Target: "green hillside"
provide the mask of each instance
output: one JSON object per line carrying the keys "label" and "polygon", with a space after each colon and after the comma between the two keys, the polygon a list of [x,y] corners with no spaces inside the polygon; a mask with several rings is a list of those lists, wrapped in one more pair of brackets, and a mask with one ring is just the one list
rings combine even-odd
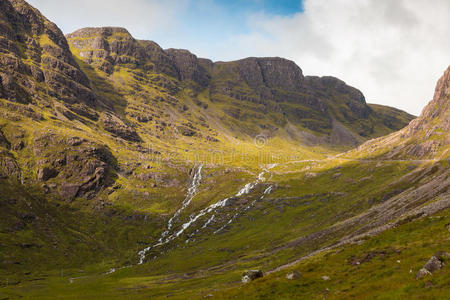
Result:
{"label": "green hillside", "polygon": [[[248,58],[231,62],[215,62],[197,57],[187,50],[163,49],[152,41],[135,40],[125,28],[85,28],[64,36],[57,26],[23,0],[0,0],[0,299],[203,299],[244,299],[387,298],[446,298],[450,274],[443,252],[437,256],[445,262],[438,271],[416,280],[415,275],[437,251],[450,252],[449,245],[449,100],[450,70],[439,81],[433,99],[418,119],[395,108],[366,103],[363,93],[334,77],[304,76],[300,67],[283,58]],[[248,270],[262,270],[264,277],[242,284],[242,273]],[[285,276],[295,271],[291,280]]]}

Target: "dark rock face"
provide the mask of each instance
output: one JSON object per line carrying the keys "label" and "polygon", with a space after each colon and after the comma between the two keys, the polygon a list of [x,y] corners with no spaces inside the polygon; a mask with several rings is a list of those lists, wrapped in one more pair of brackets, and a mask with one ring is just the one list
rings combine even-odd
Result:
{"label": "dark rock face", "polygon": [[199,62],[198,58],[193,54],[186,50],[178,49],[167,49],[165,51],[174,63],[178,73],[178,78],[183,81],[188,80],[198,83],[201,87],[205,87],[209,84],[210,76],[207,71]]}
{"label": "dark rock face", "polygon": [[37,172],[37,176],[38,180],[42,181],[46,181],[57,176],[58,175],[58,171],[56,169],[48,167],[42,167],[44,168],[39,168]]}
{"label": "dark rock face", "polygon": [[100,121],[104,129],[109,132],[125,140],[136,142],[142,141],[139,136],[134,129],[127,125],[120,119],[116,116],[109,113],[105,113],[101,116]]}
{"label": "dark rock face", "polygon": [[11,146],[10,142],[8,141],[1,130],[0,131],[0,147],[3,147],[9,149]]}
{"label": "dark rock face", "polygon": [[101,190],[112,184],[112,180],[111,175],[116,167],[116,163],[114,158],[108,149],[85,139],[74,137],[66,138],[50,133],[47,133],[36,136],[33,142],[33,152],[37,162],[37,180],[50,182],[49,187],[52,187],[51,192],[57,192],[62,197],[67,200],[72,200],[77,197],[83,197],[88,198],[92,197]]}
{"label": "dark rock face", "polygon": [[73,47],[79,50],[81,58],[87,63],[109,74],[112,73],[116,65],[125,65],[134,68],[140,68],[145,71],[154,71],[163,73],[173,77],[178,77],[178,73],[171,58],[165,53],[159,45],[151,41],[139,41],[134,39],[126,29],[115,27],[102,27],[98,28],[84,28],[67,35],[67,37]]}
{"label": "dark rock face", "polygon": [[247,83],[252,88],[264,87],[291,90],[297,90],[301,89],[303,78],[302,70],[293,62],[282,58],[247,58],[242,60],[236,61],[241,76]]}
{"label": "dark rock face", "polygon": [[13,178],[11,179],[19,180],[21,171],[17,163],[12,154],[11,155],[8,151],[4,151],[0,150],[0,179]]}
{"label": "dark rock face", "polygon": [[[64,36],[57,26],[46,19],[35,9],[22,0],[0,0],[0,16],[4,22],[0,27],[0,81],[0,90],[1,96],[11,101],[23,103],[29,103],[35,98],[39,97],[39,93],[44,93],[70,103],[83,102],[92,105],[94,101],[94,96],[89,87],[90,83],[75,61]],[[50,89],[42,89],[36,84],[43,81]]]}

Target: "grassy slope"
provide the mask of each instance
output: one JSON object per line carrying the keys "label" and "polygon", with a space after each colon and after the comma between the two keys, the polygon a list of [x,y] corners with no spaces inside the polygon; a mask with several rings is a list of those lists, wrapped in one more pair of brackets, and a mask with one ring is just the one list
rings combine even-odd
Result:
{"label": "grassy slope", "polygon": [[[386,185],[412,168],[408,163],[393,163],[377,167],[377,163],[362,164],[336,160],[284,164],[274,169],[270,183],[277,185],[274,193],[237,219],[221,235],[212,233],[220,224],[200,232],[194,243],[185,243],[186,235],[168,245],[160,257],[141,266],[124,269],[110,275],[100,275],[112,267],[133,264],[137,259],[136,251],[156,241],[170,216],[181,204],[189,182],[189,171],[196,161],[205,163],[204,180],[197,196],[181,218],[185,221],[190,214],[209,204],[232,195],[246,183],[254,180],[264,164],[324,158],[335,153],[336,149],[302,146],[284,131],[261,147],[251,138],[262,131],[259,122],[267,128],[285,126],[286,122],[278,113],[268,113],[225,97],[211,101],[207,91],[200,91],[198,98],[188,84],[175,94],[166,87],[177,83],[169,76],[146,73],[124,66],[116,67],[111,76],[77,61],[88,76],[96,93],[129,125],[135,128],[148,148],[162,152],[157,155],[139,152],[135,145],[116,138],[102,128],[100,123],[80,116],[70,121],[55,110],[62,107],[62,103],[50,101],[54,108],[36,98],[35,113],[43,116],[42,120],[24,117],[25,105],[14,112],[5,100],[0,110],[2,130],[8,138],[14,136],[18,128],[24,133],[28,148],[10,151],[23,171],[27,191],[6,181],[1,180],[2,202],[6,208],[0,211],[1,225],[0,245],[2,294],[19,295],[31,298],[89,298],[129,296],[137,292],[141,296],[165,296],[169,290],[181,297],[214,287],[236,286],[244,269],[258,267],[268,270],[334,241],[346,233],[341,232],[329,238],[297,247],[288,246],[291,240],[327,227],[356,214],[381,201],[384,194],[397,187]],[[46,130],[65,137],[78,136],[108,147],[116,158],[120,168],[133,170],[130,176],[116,170],[118,190],[110,194],[103,190],[94,200],[77,199],[71,204],[43,194],[39,184],[35,182],[37,156],[33,152],[33,139]],[[258,186],[252,194],[239,200],[245,204],[260,196],[267,184]],[[148,173],[148,169],[167,181],[139,180],[138,175]],[[196,134],[191,138],[179,135],[179,127],[192,126]],[[225,209],[220,217],[222,224],[234,213],[233,207]],[[158,116],[147,122],[140,122],[133,116],[139,114]],[[243,118],[238,122],[229,116],[237,106]],[[28,214],[35,214],[39,221],[21,224]],[[293,105],[294,109],[310,115],[310,109]],[[304,119],[310,125],[322,127],[321,121]],[[375,127],[376,135],[383,134],[389,129]],[[371,124],[343,124],[365,128]],[[69,285],[69,277],[83,277]],[[214,136],[219,142],[207,141],[206,136]],[[60,183],[65,179],[57,178],[52,183]],[[48,152],[62,150],[61,145]],[[199,98],[207,107],[198,105]],[[333,107],[337,112],[342,102]],[[42,43],[48,42],[43,36]]]}
{"label": "grassy slope", "polygon": [[[300,163],[283,165],[274,169],[272,181],[277,184],[276,190],[268,197],[235,221],[222,234],[211,234],[215,227],[207,228],[195,237],[195,242],[186,244],[184,235],[164,249],[168,250],[141,266],[121,270],[111,275],[99,275],[98,267],[82,273],[74,270],[60,278],[51,275],[42,283],[27,282],[5,290],[34,298],[45,294],[48,288],[62,296],[97,298],[136,294],[143,297],[148,296],[154,297],[180,293],[179,297],[184,298],[188,292],[193,296],[203,294],[205,290],[220,289],[238,285],[242,271],[250,268],[260,268],[266,271],[332,243],[347,233],[335,232],[333,236],[315,239],[296,245],[290,245],[289,241],[327,227],[363,211],[382,200],[384,195],[402,187],[402,182],[393,187],[390,183],[415,168],[414,164],[406,162],[394,162],[381,165],[377,162],[365,163],[348,162],[336,169],[343,162],[334,160],[329,160],[324,162]],[[68,284],[68,277],[88,276],[72,284]],[[257,196],[262,192],[262,185],[249,198]],[[200,191],[197,201],[201,201],[204,192]],[[358,182],[364,182],[364,189],[359,188]],[[308,177],[310,173],[316,173],[316,177]],[[199,223],[193,229],[197,228],[203,223]],[[224,211],[223,217],[230,212]],[[335,273],[330,273],[333,279]],[[228,293],[234,293],[231,289]]]}

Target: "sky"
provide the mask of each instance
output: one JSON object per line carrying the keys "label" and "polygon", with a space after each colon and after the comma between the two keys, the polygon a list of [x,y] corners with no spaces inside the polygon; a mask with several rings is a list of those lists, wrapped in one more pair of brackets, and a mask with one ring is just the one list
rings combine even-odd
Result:
{"label": "sky", "polygon": [[165,48],[185,48],[200,57],[210,58],[215,61],[229,61],[251,56],[277,56],[293,60],[301,67],[305,75],[334,76],[361,90],[369,103],[378,103],[396,107],[418,116],[422,109],[432,98],[436,82],[450,63],[450,0],[246,0],[38,0],[28,0],[66,33],[88,26],[118,26],[127,28],[135,38],[153,40]]}

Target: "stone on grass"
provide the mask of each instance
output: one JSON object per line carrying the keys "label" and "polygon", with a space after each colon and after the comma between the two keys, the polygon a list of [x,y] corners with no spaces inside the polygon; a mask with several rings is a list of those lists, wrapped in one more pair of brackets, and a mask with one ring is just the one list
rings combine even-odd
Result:
{"label": "stone on grass", "polygon": [[433,256],[432,256],[424,266],[416,275],[416,279],[419,279],[431,274],[439,270],[444,266],[446,261],[450,259],[450,254],[444,251],[439,251]]}
{"label": "stone on grass", "polygon": [[263,272],[260,270],[247,270],[249,271],[245,271],[242,276],[242,281],[243,283],[247,283],[256,279],[263,277]]}
{"label": "stone on grass", "polygon": [[297,271],[293,271],[293,272],[287,274],[286,277],[288,280],[292,280],[297,279],[301,277],[301,273]]}

